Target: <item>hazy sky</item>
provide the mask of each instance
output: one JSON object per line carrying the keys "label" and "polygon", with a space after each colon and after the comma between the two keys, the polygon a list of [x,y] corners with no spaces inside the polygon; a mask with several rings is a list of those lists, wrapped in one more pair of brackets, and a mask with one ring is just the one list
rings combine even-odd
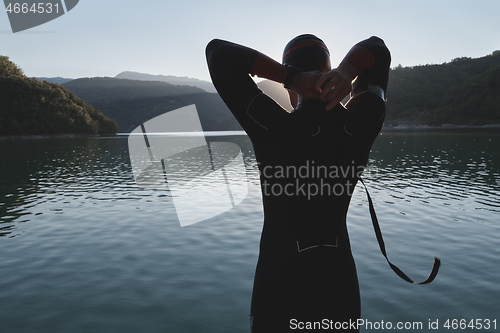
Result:
{"label": "hazy sky", "polygon": [[353,44],[372,35],[377,35],[385,40],[392,53],[392,67],[447,62],[457,57],[481,57],[500,49],[500,0],[435,0],[431,1],[389,0],[372,1],[366,0],[347,1],[327,0],[323,1],[237,0],[195,0],[191,1],[167,0],[128,1],[120,0],[80,0],[79,4],[68,13],[50,22],[23,32],[13,34],[3,6],[0,15],[0,55],[6,55],[23,69],[28,76],[70,77],[114,76],[126,70],[155,74],[186,76],[209,80],[204,53],[205,46],[213,38],[227,39],[255,48],[278,60],[287,41],[298,34],[313,33],[323,39],[330,47],[332,54],[332,64],[337,64]]}

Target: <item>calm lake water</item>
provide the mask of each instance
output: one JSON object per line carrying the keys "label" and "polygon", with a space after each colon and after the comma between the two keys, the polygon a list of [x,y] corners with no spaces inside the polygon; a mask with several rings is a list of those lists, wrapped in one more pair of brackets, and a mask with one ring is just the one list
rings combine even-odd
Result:
{"label": "calm lake water", "polygon": [[[135,183],[130,163],[126,137],[0,141],[1,160],[0,165],[0,332],[12,333],[25,332],[132,332],[248,332],[248,317],[252,283],[263,216],[258,183],[258,174],[250,143],[246,136],[225,136],[216,139],[238,144],[243,152],[249,181],[249,195],[241,204],[221,215],[181,229],[169,191],[139,189]],[[348,217],[352,246],[358,269],[362,299],[362,318],[375,323],[422,322],[423,328],[415,331],[430,331],[427,323],[439,320],[440,331],[449,331],[442,327],[447,319],[497,319],[497,331],[500,325],[500,135],[499,129],[459,130],[385,131],[375,144],[365,179],[375,203],[390,259],[414,280],[425,280],[435,255],[442,260],[442,268],[435,281],[429,285],[412,285],[402,280],[391,271],[380,252],[373,232],[365,194],[357,186]],[[478,330],[465,329],[451,331],[474,332]]]}

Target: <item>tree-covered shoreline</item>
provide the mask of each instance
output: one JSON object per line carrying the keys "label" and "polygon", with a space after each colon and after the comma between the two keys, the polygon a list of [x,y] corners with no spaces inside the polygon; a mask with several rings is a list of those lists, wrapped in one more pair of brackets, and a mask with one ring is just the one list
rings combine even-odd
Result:
{"label": "tree-covered shoreline", "polygon": [[74,79],[64,84],[67,89],[91,104],[99,108],[103,113],[117,122],[123,132],[130,132],[143,123],[167,112],[193,104],[197,106],[196,107],[203,130],[210,131],[243,130],[217,93],[210,93],[196,87],[187,85],[175,85],[164,82],[154,81],[144,81],[103,77]]}
{"label": "tree-covered shoreline", "polygon": [[5,56],[0,56],[0,135],[6,136],[19,135],[47,135],[70,134],[84,134],[91,135],[116,133],[119,129],[115,121],[106,116],[59,84],[42,81],[26,77],[20,68]]}
{"label": "tree-covered shoreline", "polygon": [[387,107],[386,126],[441,126],[446,125],[477,126],[493,124],[500,124],[500,51],[496,51],[487,56],[473,59],[464,57],[455,59],[448,63],[437,65],[425,65],[410,67],[397,66],[390,71],[387,101]]}
{"label": "tree-covered shoreline", "polygon": [[[44,135],[49,137],[60,134],[85,134],[89,135],[117,133],[119,124],[122,132],[129,132],[142,123],[168,111],[192,104],[196,104],[204,130],[242,130],[219,96],[188,85],[174,85],[162,82],[131,80],[112,78],[95,78],[75,79],[62,85],[25,77],[21,69],[4,56],[0,56],[0,136],[6,137],[31,135],[36,136]],[[455,59],[447,63],[407,67],[397,66],[390,71],[385,129],[462,128],[498,127],[500,123],[500,50],[487,56],[473,59],[464,57]],[[266,80],[258,84],[264,88]]]}

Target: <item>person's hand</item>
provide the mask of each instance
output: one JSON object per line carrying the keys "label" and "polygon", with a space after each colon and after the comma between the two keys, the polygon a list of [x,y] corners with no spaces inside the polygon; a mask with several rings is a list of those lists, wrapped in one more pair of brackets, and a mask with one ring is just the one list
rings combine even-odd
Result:
{"label": "person's hand", "polygon": [[318,80],[321,78],[322,74],[320,71],[311,71],[309,72],[298,72],[293,79],[291,86],[292,90],[302,97],[309,98],[319,99],[320,97],[321,89],[317,85]]}
{"label": "person's hand", "polygon": [[352,81],[356,76],[356,69],[348,63],[343,63],[338,67],[333,69],[321,76],[321,77],[316,84],[316,88],[321,90],[320,99],[328,102],[326,109],[330,110],[344,99],[352,90]]}

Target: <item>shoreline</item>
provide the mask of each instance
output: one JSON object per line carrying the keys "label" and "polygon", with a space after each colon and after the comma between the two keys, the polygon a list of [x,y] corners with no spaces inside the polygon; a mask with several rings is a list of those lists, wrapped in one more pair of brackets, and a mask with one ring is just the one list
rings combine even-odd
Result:
{"label": "shoreline", "polygon": [[82,138],[101,137],[105,137],[116,136],[116,133],[111,133],[107,134],[55,134],[21,135],[0,135],[0,141],[14,140],[35,139],[54,139],[77,138]]}
{"label": "shoreline", "polygon": [[440,126],[422,125],[406,125],[386,126],[382,126],[382,130],[388,131],[395,130],[440,130],[445,129],[443,130],[454,129],[500,129],[500,124],[475,125],[462,125],[448,124],[444,124]]}
{"label": "shoreline", "polygon": [[[408,125],[386,126],[382,127],[381,131],[409,131],[432,130],[467,130],[480,129],[500,129],[500,124],[476,125],[461,125],[445,124],[441,126],[419,125]],[[97,134],[49,134],[27,135],[0,135],[0,141],[17,140],[46,139],[55,139],[78,138],[88,138],[111,137],[124,137],[129,135],[131,133],[125,132],[118,132],[120,133]],[[223,132],[236,132],[234,131],[214,131],[224,135]],[[208,131],[204,136],[209,136],[212,131]]]}

